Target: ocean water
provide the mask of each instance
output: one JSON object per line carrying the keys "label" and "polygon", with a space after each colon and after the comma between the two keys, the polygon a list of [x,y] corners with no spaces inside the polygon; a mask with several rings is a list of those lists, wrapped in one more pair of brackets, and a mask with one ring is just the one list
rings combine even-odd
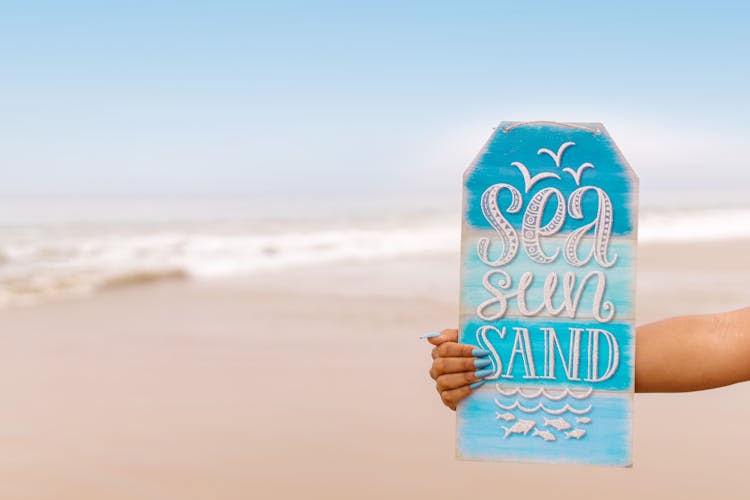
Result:
{"label": "ocean water", "polygon": [[[451,195],[433,195],[390,197],[328,195],[288,195],[282,196],[178,197],[0,197],[0,308],[36,304],[55,297],[87,295],[109,287],[167,279],[218,279],[341,261],[363,261],[421,255],[458,254],[460,246],[460,199]],[[750,196],[712,196],[701,199],[692,194],[653,197],[656,202],[642,204],[639,225],[639,243],[682,242],[750,238]]]}

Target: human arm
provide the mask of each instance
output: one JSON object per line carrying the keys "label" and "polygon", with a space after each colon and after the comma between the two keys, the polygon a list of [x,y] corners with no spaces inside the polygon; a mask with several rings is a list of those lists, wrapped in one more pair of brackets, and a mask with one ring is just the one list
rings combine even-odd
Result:
{"label": "human arm", "polygon": [[[706,315],[680,316],[640,326],[636,332],[635,385],[636,392],[685,392],[719,387],[750,380],[750,307],[735,311]],[[458,331],[454,329],[442,330],[439,336],[427,339],[435,346],[432,352],[433,361],[430,374],[445,405],[455,410],[457,404],[471,393],[470,385],[480,380],[476,375],[475,361],[482,356],[472,356],[473,346],[457,343]]]}
{"label": "human arm", "polygon": [[636,330],[636,392],[680,392],[701,390],[719,387],[750,380],[750,307],[739,310],[717,314],[676,317],[641,326]]}

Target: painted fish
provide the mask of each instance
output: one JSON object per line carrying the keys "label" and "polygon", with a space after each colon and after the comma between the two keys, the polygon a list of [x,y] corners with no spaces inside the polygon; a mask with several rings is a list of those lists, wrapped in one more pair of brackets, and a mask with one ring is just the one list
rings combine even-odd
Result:
{"label": "painted fish", "polygon": [[579,424],[587,424],[591,423],[591,418],[587,417],[577,417],[576,419],[576,423]]}
{"label": "painted fish", "polygon": [[586,431],[582,429],[578,428],[577,428],[572,431],[565,433],[566,439],[574,438],[577,439],[581,439],[586,433]]}
{"label": "painted fish", "polygon": [[544,426],[550,426],[554,428],[559,431],[563,431],[571,428],[571,426],[565,419],[561,417],[553,419],[549,419],[545,417],[544,420]]}
{"label": "painted fish", "polygon": [[496,412],[496,420],[501,419],[507,422],[515,420],[515,416],[509,412],[507,412],[502,414],[498,412]]}
{"label": "painted fish", "polygon": [[519,419],[513,426],[509,427],[501,426],[505,431],[504,438],[506,438],[511,434],[517,433],[527,435],[530,430],[535,426],[535,422],[531,420],[525,420]]}
{"label": "painted fish", "polygon": [[541,437],[544,441],[555,441],[556,439],[554,435],[549,431],[545,430],[541,431],[539,429],[535,429],[532,435]]}

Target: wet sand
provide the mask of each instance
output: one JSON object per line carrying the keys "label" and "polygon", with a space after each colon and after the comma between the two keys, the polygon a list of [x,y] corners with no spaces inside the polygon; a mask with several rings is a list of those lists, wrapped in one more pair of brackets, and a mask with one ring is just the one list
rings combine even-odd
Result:
{"label": "wet sand", "polygon": [[[461,462],[454,459],[454,414],[441,405],[428,376],[429,347],[417,338],[421,333],[457,324],[458,256],[319,266],[219,282],[177,282],[120,288],[86,299],[0,312],[0,498],[108,499],[423,498],[466,498],[473,496],[544,498],[589,497],[626,498],[745,498],[746,450],[750,445],[750,384],[693,394],[636,396],[633,469]],[[724,242],[707,244],[642,246],[639,250],[638,323],[673,315],[725,310],[750,305],[750,264],[746,257],[750,242]]]}

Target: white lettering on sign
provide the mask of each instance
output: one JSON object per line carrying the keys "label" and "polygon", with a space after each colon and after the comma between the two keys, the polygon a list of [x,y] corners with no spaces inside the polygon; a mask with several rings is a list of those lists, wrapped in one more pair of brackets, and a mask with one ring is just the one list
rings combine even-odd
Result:
{"label": "white lettering on sign", "polygon": [[[562,227],[565,221],[565,200],[561,192],[554,188],[545,188],[538,192],[531,200],[523,217],[522,230],[523,249],[532,261],[542,264],[549,264],[556,260],[560,252],[559,248],[550,256],[546,255],[540,243],[540,236],[550,236],[558,232]],[[542,218],[548,201],[553,195],[557,201],[557,207],[554,215],[548,224],[541,226]]]}
{"label": "white lettering on sign", "polygon": [[[579,188],[572,193],[569,199],[568,208],[571,217],[575,219],[583,219],[582,206],[582,198],[587,191],[592,190],[598,194],[598,213],[594,221],[575,230],[568,236],[565,246],[565,258],[571,265],[579,267],[586,264],[593,256],[598,264],[605,268],[610,268],[617,261],[617,255],[610,260],[607,256],[609,241],[611,235],[613,220],[613,213],[612,204],[608,195],[601,188],[590,186],[585,186]],[[581,260],[578,255],[578,248],[582,239],[592,228],[594,229],[595,243],[587,257]]]}
{"label": "white lettering on sign", "polygon": [[555,379],[556,353],[560,358],[561,363],[567,379],[576,381],[580,380],[579,375],[580,339],[582,328],[571,328],[567,361],[564,356],[556,332],[554,328],[541,328],[544,333],[545,345],[544,349],[545,357],[545,365],[543,378],[550,379]]}
{"label": "white lettering on sign", "polygon": [[[514,336],[510,352],[506,360],[502,359],[489,337],[491,333],[497,334],[499,346],[511,340],[506,338],[506,327],[498,328],[491,325],[484,325],[477,330],[477,338],[480,344],[491,351],[495,365],[493,372],[486,380],[507,379],[515,379],[514,368],[520,364],[524,365],[522,379],[539,379],[558,380],[558,362],[564,376],[568,381],[580,381],[581,350],[582,346],[581,338],[585,330],[587,338],[585,351],[586,365],[586,374],[583,380],[587,382],[602,382],[612,377],[618,369],[620,360],[620,349],[616,336],[605,329],[568,327],[569,337],[567,351],[559,339],[557,331],[552,327],[541,327],[538,332],[542,335],[532,335],[528,328],[520,327],[513,327]],[[540,353],[544,369],[542,374],[537,374],[535,352]],[[602,368],[603,355],[603,351],[607,360]]]}
{"label": "white lettering on sign", "polygon": [[[588,359],[588,375],[585,380],[592,382],[599,382],[610,378],[616,371],[619,364],[619,346],[616,337],[611,333],[602,329],[588,329],[588,350],[589,354]],[[600,335],[604,337],[608,345],[608,356],[607,367],[602,375],[598,374],[599,360],[599,339]]]}
{"label": "white lettering on sign", "polygon": [[513,378],[512,373],[514,361],[517,354],[520,354],[524,367],[525,374],[522,378],[533,379],[538,378],[536,374],[531,344],[528,329],[524,328],[514,328],[516,334],[507,367],[507,372],[501,376],[507,378]]}
{"label": "white lettering on sign", "polygon": [[[533,272],[523,272],[515,291],[509,291],[513,284],[512,278],[506,271],[499,269],[493,269],[484,274],[482,283],[485,290],[491,293],[492,297],[481,303],[477,308],[477,316],[486,321],[494,321],[503,318],[507,312],[509,299],[516,299],[517,307],[521,315],[528,317],[535,316],[544,311],[553,316],[559,316],[564,312],[567,317],[576,318],[581,298],[585,288],[589,281],[596,278],[596,286],[592,300],[591,315],[600,322],[605,323],[611,321],[615,314],[615,305],[610,301],[605,301],[604,296],[606,289],[606,277],[602,271],[591,271],[582,278],[576,290],[577,276],[571,272],[566,272],[563,277],[562,298],[560,305],[556,307],[554,301],[558,291],[558,275],[554,272],[549,273],[545,279],[542,303],[534,309],[529,309],[527,301],[527,293],[534,280]],[[498,276],[497,280],[493,284],[492,279]]]}
{"label": "white lettering on sign", "polygon": [[[592,256],[601,267],[609,268],[615,264],[617,255],[610,259],[608,255],[608,248],[612,230],[613,218],[612,202],[606,192],[595,186],[584,186],[575,190],[570,196],[566,206],[565,198],[557,188],[546,188],[541,190],[532,197],[523,215],[521,231],[524,251],[532,261],[542,264],[548,264],[553,262],[559,257],[560,247],[551,255],[547,255],[541,246],[541,237],[555,235],[562,227],[566,218],[566,213],[573,219],[581,221],[584,217],[582,210],[582,197],[591,190],[598,195],[598,210],[595,219],[571,232],[564,243],[564,258],[571,266],[580,267],[591,261]],[[512,195],[511,203],[506,211],[509,215],[518,213],[523,205],[523,197],[517,189],[509,184],[502,183],[493,185],[483,193],[481,205],[484,217],[496,231],[502,248],[500,256],[494,260],[489,257],[490,243],[489,238],[480,238],[477,248],[478,255],[483,262],[492,267],[502,267],[514,259],[519,248],[519,236],[499,207],[497,197],[502,190],[507,189]],[[579,247],[584,237],[593,229],[595,243],[587,256],[582,259],[579,255]],[[553,196],[557,204],[553,217],[546,225],[542,226],[542,218],[548,202]]]}
{"label": "white lettering on sign", "polygon": [[512,201],[506,212],[513,214],[518,212],[522,205],[522,197],[520,193],[514,186],[507,184],[496,184],[487,189],[482,195],[481,204],[483,214],[499,236],[502,247],[502,254],[494,261],[489,258],[489,252],[490,242],[489,238],[481,238],[478,242],[477,247],[478,255],[484,263],[493,267],[500,267],[510,262],[516,255],[518,248],[518,235],[512,226],[502,214],[497,201],[498,193],[506,188],[512,195]]}

